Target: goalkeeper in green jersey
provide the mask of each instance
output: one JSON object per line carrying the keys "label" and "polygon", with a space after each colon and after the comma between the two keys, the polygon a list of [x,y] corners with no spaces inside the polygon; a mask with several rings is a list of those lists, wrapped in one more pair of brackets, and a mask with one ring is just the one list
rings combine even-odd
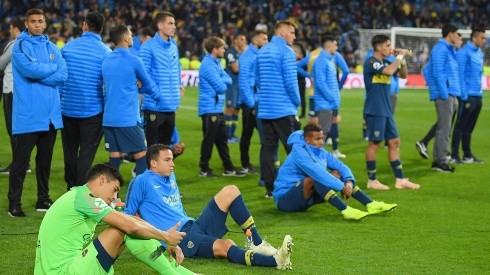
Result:
{"label": "goalkeeper in green jersey", "polygon": [[[159,230],[138,218],[116,211],[108,205],[115,200],[123,182],[121,174],[109,164],[97,164],[88,171],[86,185],[73,188],[62,196],[50,207],[42,221],[39,232],[37,243],[34,274],[113,274],[115,269],[111,266],[126,246],[134,256],[162,274],[194,274],[180,265],[184,257],[181,249],[177,246],[186,234],[176,231],[180,223],[166,231]],[[97,224],[102,221],[110,226],[94,238],[94,234]],[[164,241],[167,245],[170,261],[162,255],[165,250],[159,241]]]}

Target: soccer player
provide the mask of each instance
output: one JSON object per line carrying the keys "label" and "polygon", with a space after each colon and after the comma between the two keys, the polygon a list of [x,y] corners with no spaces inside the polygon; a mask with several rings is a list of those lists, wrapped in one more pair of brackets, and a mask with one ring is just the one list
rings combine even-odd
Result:
{"label": "soccer player", "polygon": [[247,173],[256,173],[258,172],[253,166],[250,161],[249,151],[251,138],[253,134],[254,129],[257,128],[256,110],[257,106],[257,99],[255,77],[255,62],[257,53],[261,47],[268,43],[268,36],[266,32],[262,31],[254,31],[251,37],[251,42],[243,53],[239,57],[238,62],[240,74],[238,75],[239,89],[239,95],[242,108],[242,132],[240,142],[240,155],[242,167],[242,172]]}
{"label": "soccer player", "polygon": [[433,156],[432,170],[449,173],[454,172],[455,168],[449,165],[446,157],[448,154],[448,149],[452,120],[453,115],[457,108],[458,103],[457,98],[461,96],[461,91],[459,78],[458,65],[456,58],[456,53],[453,47],[460,40],[457,26],[450,24],[445,24],[442,29],[442,36],[434,46],[431,51],[429,61],[424,68],[424,75],[428,85],[430,100],[434,101],[437,115],[437,128],[435,134],[435,142]]}
{"label": "soccer player", "polygon": [[224,169],[223,176],[246,176],[240,170],[236,170],[231,161],[229,150],[227,143],[227,138],[223,116],[223,106],[225,98],[224,94],[227,88],[232,82],[230,76],[222,69],[220,60],[224,56],[226,43],[221,38],[215,37],[209,37],[204,44],[208,53],[203,59],[202,64],[199,70],[199,86],[198,109],[198,114],[202,119],[202,123],[203,139],[201,144],[200,169],[199,175],[203,177],[217,177],[209,166],[209,161],[212,155],[213,144],[215,144],[223,163]]}
{"label": "soccer player", "polygon": [[299,129],[301,124],[296,116],[300,103],[299,89],[298,87],[295,52],[289,47],[294,43],[296,25],[289,21],[279,21],[275,27],[275,34],[269,43],[262,47],[257,54],[256,63],[256,73],[259,99],[257,117],[262,121],[264,140],[260,152],[261,174],[265,182],[266,194],[266,198],[270,198],[272,194],[275,177],[274,170],[274,157],[279,139],[288,154],[291,150],[287,143],[287,139],[292,132]]}
{"label": "soccer player", "polygon": [[181,72],[178,48],[174,38],[176,28],[174,15],[168,12],[160,12],[153,19],[153,28],[158,30],[154,37],[143,44],[138,54],[143,61],[144,65],[152,80],[158,87],[158,92],[163,99],[158,101],[148,94],[144,95],[142,106],[144,114],[145,126],[145,130],[147,145],[151,145],[157,143],[170,144],[173,131],[175,124],[175,113],[179,106],[181,96],[184,92],[184,88],[181,83]]}
{"label": "soccer player", "polygon": [[[279,269],[291,269],[290,257],[292,244],[292,237],[286,235],[280,248],[276,249],[261,238],[252,215],[247,207],[239,190],[236,186],[232,185],[225,186],[212,198],[197,219],[192,218],[187,215],[183,207],[177,182],[174,172],[174,165],[172,152],[168,146],[160,144],[149,146],[146,158],[149,169],[133,180],[128,189],[125,212],[131,215],[138,215],[144,220],[162,230],[170,229],[176,223],[180,224],[178,231],[187,233],[183,240],[182,250],[185,257],[206,258],[225,258],[234,263],[246,265],[275,267]],[[249,229],[252,234],[253,245],[247,250],[240,248],[231,240],[222,238],[228,231],[226,220],[229,213],[236,223],[245,232]]]}
{"label": "soccer player", "polygon": [[461,87],[461,104],[457,120],[452,137],[452,148],[451,152],[453,160],[460,161],[459,156],[459,145],[462,141],[463,156],[462,163],[482,163],[483,161],[474,156],[470,148],[471,136],[477,121],[482,105],[482,93],[481,82],[483,62],[483,54],[482,49],[485,45],[486,41],[485,29],[473,29],[470,38],[466,45],[459,50],[456,54]]}
{"label": "soccer player", "polygon": [[113,52],[106,56],[102,63],[102,73],[105,92],[104,105],[103,122],[105,141],[105,146],[109,153],[109,162],[118,170],[122,161],[122,153],[128,153],[133,154],[136,164],[135,171],[136,175],[140,174],[147,168],[145,158],[146,147],[145,138],[140,117],[137,82],[141,80],[142,86],[142,92],[149,95],[157,102],[164,100],[163,96],[159,91],[158,87],[149,76],[144,67],[142,60],[138,57],[130,53],[128,48],[132,45],[131,31],[126,26],[118,25],[111,30],[110,35],[110,39],[116,46]]}
{"label": "soccer player", "polygon": [[308,77],[310,80],[310,87],[308,93],[309,102],[308,107],[308,117],[309,117],[308,121],[311,123],[318,123],[318,119],[317,115],[315,111],[314,96],[314,81],[311,74],[312,74],[313,65],[316,59],[322,51],[322,47],[318,47],[318,48],[314,50],[309,53],[302,59],[297,63],[297,72],[304,77]]}
{"label": "soccer player", "polygon": [[237,34],[233,40],[233,46],[228,49],[224,56],[226,61],[225,72],[232,78],[232,82],[227,88],[225,95],[225,103],[226,107],[224,113],[224,117],[228,139],[228,144],[238,143],[240,139],[234,135],[238,121],[239,107],[239,86],[238,82],[239,72],[239,65],[238,61],[240,54],[244,52],[247,48],[247,40],[244,34]]}
{"label": "soccer player", "polygon": [[[180,265],[184,257],[178,245],[186,233],[176,231],[180,223],[170,226],[166,232],[156,228],[138,218],[116,211],[108,205],[115,200],[123,182],[121,174],[112,166],[105,164],[97,164],[87,172],[87,183],[82,186],[76,186],[59,198],[52,206],[44,217],[40,226],[37,243],[34,274],[114,274],[113,264],[125,247],[137,258],[161,274],[193,274]],[[171,260],[175,252],[176,262],[171,264],[162,254],[164,250],[160,242],[165,243]],[[110,226],[94,238],[96,226],[102,221]]]}
{"label": "soccer player", "polygon": [[381,142],[386,140],[388,145],[388,158],[396,179],[395,188],[400,189],[418,189],[420,185],[410,182],[404,175],[399,152],[399,147],[400,141],[390,102],[390,77],[396,73],[400,77],[405,78],[407,74],[407,67],[405,57],[408,51],[405,49],[396,49],[397,55],[395,62],[390,64],[385,58],[389,56],[392,50],[390,38],[385,35],[375,35],[372,39],[373,55],[365,61],[363,68],[364,74],[364,80],[366,87],[366,96],[363,113],[367,128],[368,144],[366,152],[366,161],[368,176],[367,188],[381,190],[389,190],[388,186],[383,184],[377,180],[376,173],[376,157]]}
{"label": "soccer player", "polygon": [[61,132],[63,145],[65,179],[68,191],[72,186],[79,186],[85,183],[85,175],[90,168],[103,135],[102,122],[103,103],[102,76],[101,64],[104,57],[112,51],[102,40],[100,35],[104,25],[104,18],[99,12],[90,12],[86,16],[82,26],[83,34],[78,38],[66,44],[62,50],[62,55],[68,65],[68,77],[60,91],[62,117],[64,127]]}
{"label": "soccer player", "polygon": [[133,44],[131,48],[129,49],[132,54],[137,55],[138,55],[139,51],[144,43],[149,40],[152,39],[155,33],[151,27],[145,27],[141,29],[140,28],[139,35],[133,37]]}
{"label": "soccer player", "polygon": [[[346,219],[360,220],[369,214],[376,214],[394,209],[398,205],[374,201],[365,194],[355,183],[354,176],[349,168],[330,153],[323,148],[324,142],[324,135],[320,126],[311,123],[306,125],[302,131],[296,131],[289,137],[288,142],[292,147],[292,151],[281,167],[274,185],[273,195],[278,209],[287,212],[295,212],[304,211],[313,205],[327,201],[339,210]],[[341,191],[343,196],[347,199],[351,196],[366,206],[367,212],[356,209],[348,206],[336,195],[336,191]],[[328,173],[327,169],[331,169],[332,173]]]}
{"label": "soccer player", "polygon": [[[24,31],[25,27],[24,23],[20,17],[16,17],[10,20],[9,29],[11,39],[5,46],[0,58],[0,69],[3,73],[3,105],[5,121],[5,125],[9,136],[12,154],[14,150],[14,139],[12,135],[12,119],[13,89],[12,55],[12,50],[18,36]],[[9,174],[11,165],[10,164],[5,168],[0,170],[0,174]]]}
{"label": "soccer player", "polygon": [[9,177],[9,190],[8,194],[9,204],[9,215],[13,217],[24,217],[25,215],[21,207],[21,199],[26,173],[33,148],[37,146],[36,165],[36,174],[38,191],[36,207],[37,211],[47,211],[52,203],[49,194],[49,179],[54,145],[56,140],[57,130],[63,127],[58,87],[67,79],[67,66],[59,50],[54,43],[50,42],[48,36],[43,34],[46,27],[46,18],[43,10],[35,8],[27,10],[25,22],[26,29],[18,37],[13,47],[12,56],[13,81],[14,85],[13,96],[12,133],[15,137],[13,156]]}

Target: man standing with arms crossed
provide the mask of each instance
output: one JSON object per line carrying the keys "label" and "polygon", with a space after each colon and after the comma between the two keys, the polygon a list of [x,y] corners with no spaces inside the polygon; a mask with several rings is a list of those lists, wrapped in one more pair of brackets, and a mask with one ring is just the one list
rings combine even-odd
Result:
{"label": "man standing with arms crossed", "polygon": [[102,71],[101,67],[103,58],[112,51],[103,43],[100,35],[104,25],[104,18],[99,12],[89,12],[82,25],[83,33],[80,37],[68,43],[62,50],[62,54],[67,63],[68,69],[68,77],[60,92],[63,123],[62,137],[64,158],[65,179],[68,191],[72,186],[82,186],[85,182],[85,175],[91,166],[101,140],[103,132],[102,127],[103,97],[102,84]]}
{"label": "man standing with arms crossed", "polygon": [[279,21],[275,27],[275,34],[272,38],[270,43],[261,48],[257,55],[256,64],[256,72],[257,84],[259,92],[258,111],[257,117],[262,120],[263,127],[264,141],[261,147],[260,157],[261,167],[261,174],[264,180],[266,189],[266,198],[272,198],[273,184],[275,179],[274,168],[274,156],[277,148],[278,140],[280,140],[288,154],[292,150],[287,143],[287,139],[291,133],[299,129],[301,125],[297,116],[298,107],[301,103],[297,78],[296,59],[294,51],[290,46],[294,43],[295,37],[295,24],[289,21]]}
{"label": "man standing with arms crossed", "polygon": [[173,38],[176,29],[174,15],[168,12],[162,12],[155,15],[152,25],[157,31],[154,37],[143,44],[138,54],[141,58],[150,77],[156,84],[163,99],[160,103],[156,101],[149,95],[145,95],[143,99],[142,108],[144,112],[145,133],[148,146],[158,143],[170,145],[173,132],[175,125],[175,113],[179,106],[181,96],[184,92],[184,88],[181,84],[181,72],[178,49],[175,41]]}
{"label": "man standing with arms crossed", "polygon": [[463,157],[462,163],[483,163],[483,161],[477,158],[472,154],[470,146],[471,136],[475,126],[482,107],[482,94],[481,81],[483,70],[483,53],[481,48],[485,47],[486,40],[485,29],[474,29],[470,36],[470,41],[456,53],[461,87],[461,98],[462,104],[452,137],[452,158],[459,161],[459,145],[462,140]]}
{"label": "man standing with arms crossed", "polygon": [[25,24],[27,29],[19,35],[13,49],[12,62],[14,81],[14,89],[12,127],[12,131],[15,140],[14,145],[13,159],[9,176],[9,215],[13,217],[21,217],[26,216],[21,207],[21,199],[23,186],[32,150],[37,146],[36,165],[36,174],[38,191],[36,207],[37,211],[47,211],[52,204],[49,194],[49,180],[53,150],[56,138],[56,131],[63,127],[58,86],[62,84],[67,78],[67,66],[59,50],[43,33],[46,27],[46,19],[44,13],[41,9],[29,9],[26,14]]}

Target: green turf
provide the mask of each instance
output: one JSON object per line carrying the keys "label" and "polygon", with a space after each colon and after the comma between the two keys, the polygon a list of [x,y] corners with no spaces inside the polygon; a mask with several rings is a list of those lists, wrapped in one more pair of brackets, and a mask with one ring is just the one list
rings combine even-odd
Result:
{"label": "green turf", "polygon": [[[327,204],[318,205],[303,213],[286,214],[277,211],[272,200],[263,199],[264,189],[257,186],[258,176],[250,175],[243,178],[229,178],[205,179],[198,177],[198,163],[201,138],[201,121],[197,114],[197,91],[188,87],[177,117],[179,131],[186,146],[186,152],[176,160],[176,172],[187,213],[195,217],[215,192],[227,184],[234,184],[240,187],[256,221],[260,233],[272,244],[279,245],[285,234],[292,234],[295,244],[292,255],[293,269],[289,274],[490,274],[490,202],[489,173],[490,151],[487,146],[490,129],[487,125],[490,118],[489,107],[485,103],[474,134],[472,147],[475,154],[488,162],[484,164],[467,164],[457,166],[455,174],[441,174],[430,170],[430,160],[422,160],[414,148],[415,141],[423,136],[435,120],[434,105],[428,101],[428,93],[424,90],[403,90],[399,96],[396,118],[401,138],[401,155],[406,176],[423,187],[416,191],[366,191],[374,199],[398,204],[398,208],[390,213],[368,217],[359,222],[346,221],[334,208]],[[0,202],[0,274],[32,274],[34,262],[36,234],[43,215],[35,212],[36,192],[35,174],[31,173],[26,177],[23,199],[23,206],[27,218],[10,218],[7,213],[8,176],[0,175],[0,193],[4,195]],[[340,128],[340,150],[347,155],[345,163],[351,167],[361,188],[365,187],[366,179],[364,155],[366,144],[361,138],[361,122],[364,93],[360,90],[344,90],[342,94],[342,107],[340,113],[343,119]],[[263,274],[281,272],[271,268],[247,267],[233,264],[224,259],[216,260],[186,259],[184,265],[194,271],[206,274]],[[51,179],[51,197],[55,199],[62,195],[66,188],[63,178],[63,160],[60,137],[58,138],[53,159]],[[136,260],[128,252],[124,252],[114,266],[117,274],[152,274],[151,270]],[[388,163],[386,149],[381,149],[378,155],[378,176],[380,180],[394,189],[394,178]],[[0,162],[5,166],[11,157],[2,118],[0,129]],[[245,238],[230,218],[227,225],[231,231],[227,236],[242,246]],[[253,163],[257,165],[259,148],[257,135],[254,135],[251,153]],[[239,144],[232,144],[229,149],[235,165],[239,166]],[[223,171],[216,150],[210,166],[219,174]],[[108,156],[101,145],[95,161],[100,162],[107,161]],[[124,164],[121,169],[124,177],[130,179],[132,165]],[[351,206],[363,208],[357,201],[348,201]],[[35,151],[31,163],[34,166]],[[125,197],[125,187],[121,195]]]}

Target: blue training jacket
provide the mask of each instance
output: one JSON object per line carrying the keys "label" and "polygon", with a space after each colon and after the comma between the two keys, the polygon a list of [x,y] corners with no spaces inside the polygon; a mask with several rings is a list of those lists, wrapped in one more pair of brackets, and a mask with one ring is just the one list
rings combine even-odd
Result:
{"label": "blue training jacket", "polygon": [[454,47],[442,38],[441,37],[431,50],[429,60],[422,71],[428,85],[430,100],[432,101],[438,99],[447,99],[449,95],[460,97],[461,95],[458,67],[456,59],[455,51]]}
{"label": "blue training jacket", "polygon": [[231,85],[232,81],[231,77],[225,72],[221,66],[221,58],[214,58],[211,54],[207,54],[203,59],[199,71],[199,85],[198,108],[198,115],[202,116],[206,114],[219,114],[223,113],[223,108],[225,100],[225,92],[227,89],[227,85]]}
{"label": "blue training jacket", "polygon": [[315,111],[328,110],[338,110],[340,106],[340,97],[339,86],[336,67],[334,61],[334,56],[324,50],[322,51],[315,61],[313,67],[312,75],[314,80],[314,91]]}
{"label": "blue training jacket", "polygon": [[56,45],[52,43],[46,35],[36,36],[30,36],[26,29],[18,37],[12,51],[12,63],[14,87],[12,121],[12,132],[14,135],[42,131],[48,131],[52,123],[55,129],[59,129],[63,127],[61,115],[59,88],[67,78],[68,73],[66,63]]}
{"label": "blue training jacket", "polygon": [[[274,186],[273,197],[276,202],[282,196],[306,177],[310,177],[317,182],[330,188],[336,191],[342,190],[346,181],[351,180],[355,185],[355,179],[349,167],[344,164],[330,153],[323,148],[318,148],[307,144],[304,138],[302,129],[292,133],[288,139],[288,144],[292,146],[292,150],[279,170]],[[337,170],[341,175],[341,181],[335,177],[326,170],[327,168]]]}
{"label": "blue training jacket", "polygon": [[468,96],[482,97],[482,89],[481,80],[483,72],[483,53],[481,49],[475,45],[469,40],[456,54],[460,79],[461,89],[461,100],[467,100]]}
{"label": "blue training jacket", "polygon": [[258,100],[258,98],[255,92],[255,63],[257,54],[259,50],[256,46],[250,43],[247,49],[240,56],[238,60],[239,69],[238,80],[240,92],[239,91],[240,101],[244,104],[249,108],[253,108]]}
{"label": "blue training jacket", "polygon": [[103,58],[111,52],[110,48],[103,43],[100,35],[92,32],[84,32],[80,37],[66,44],[62,50],[62,55],[66,62],[68,67],[68,78],[60,90],[61,104],[61,111],[64,116],[79,118],[84,118],[96,115],[103,111],[102,69],[101,68]]}
{"label": "blue training jacket", "polygon": [[141,92],[150,94],[156,101],[163,100],[162,96],[158,91],[158,87],[151,79],[146,71],[140,58],[130,53],[128,48],[116,48],[113,52],[106,56],[102,63],[102,70],[105,94],[104,101],[103,126],[112,127],[131,127],[135,126],[141,121],[139,104],[137,80],[140,80],[142,84]]}
{"label": "blue training jacket", "polygon": [[300,104],[299,90],[297,76],[296,58],[293,50],[286,42],[284,38],[277,36],[273,36],[270,42],[262,47],[258,52],[256,62],[256,72],[259,100],[257,117],[263,119],[274,119],[297,114],[298,108]]}
{"label": "blue training jacket", "polygon": [[144,95],[142,106],[142,110],[148,110],[160,112],[175,112],[178,108],[180,104],[181,70],[179,58],[179,52],[175,40],[170,37],[168,41],[163,40],[157,32],[154,37],[142,44],[138,53],[139,57],[143,60],[146,70],[158,87],[163,98],[160,102],[156,102],[151,95]]}

